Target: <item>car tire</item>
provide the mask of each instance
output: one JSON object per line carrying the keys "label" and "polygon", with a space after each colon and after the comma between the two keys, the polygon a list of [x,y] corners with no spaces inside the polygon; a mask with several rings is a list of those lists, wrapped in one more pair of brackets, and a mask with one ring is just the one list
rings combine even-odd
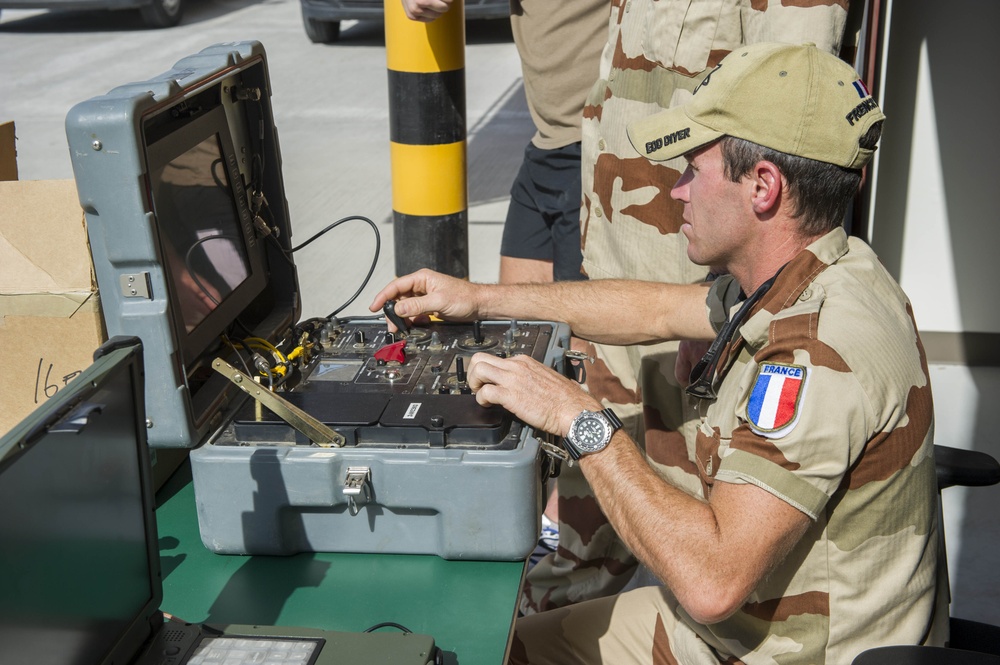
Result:
{"label": "car tire", "polygon": [[181,20],[183,13],[183,0],[153,0],[150,4],[144,5],[140,7],[141,16],[146,26],[150,28],[164,28],[176,26]]}
{"label": "car tire", "polygon": [[312,43],[329,44],[338,41],[340,30],[340,21],[326,21],[307,17],[303,11],[303,22],[306,35]]}

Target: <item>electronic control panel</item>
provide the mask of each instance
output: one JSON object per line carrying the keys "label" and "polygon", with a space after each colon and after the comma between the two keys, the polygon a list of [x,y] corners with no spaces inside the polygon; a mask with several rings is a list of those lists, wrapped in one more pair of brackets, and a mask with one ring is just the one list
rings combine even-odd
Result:
{"label": "electronic control panel", "polygon": [[[312,356],[302,370],[302,379],[289,389],[275,391],[289,403],[343,436],[343,446],[402,446],[514,448],[519,441],[521,425],[499,406],[479,406],[467,382],[466,371],[471,357],[479,351],[505,357],[522,354],[544,361],[554,333],[552,324],[516,321],[460,323],[433,323],[401,333],[389,333],[384,321],[361,320],[329,323],[316,332]],[[314,443],[259,401],[247,400],[215,445],[308,444]]]}

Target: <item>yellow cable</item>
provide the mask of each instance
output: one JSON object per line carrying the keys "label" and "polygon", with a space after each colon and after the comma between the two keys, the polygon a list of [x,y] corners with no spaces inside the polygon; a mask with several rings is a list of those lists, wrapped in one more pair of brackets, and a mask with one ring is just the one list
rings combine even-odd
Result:
{"label": "yellow cable", "polygon": [[242,340],[246,343],[253,342],[270,351],[282,362],[287,362],[287,360],[280,350],[265,339],[257,337],[252,337]]}

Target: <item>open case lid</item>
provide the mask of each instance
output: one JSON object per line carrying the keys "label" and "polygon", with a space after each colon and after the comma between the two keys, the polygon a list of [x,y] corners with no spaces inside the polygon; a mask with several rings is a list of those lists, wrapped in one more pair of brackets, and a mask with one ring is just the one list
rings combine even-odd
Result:
{"label": "open case lid", "polygon": [[149,452],[145,440],[141,346],[136,338],[114,338],[102,346],[94,363],[0,440],[0,568],[4,576],[0,588],[0,663],[128,663],[162,618],[158,610],[162,595]]}
{"label": "open case lid", "polygon": [[125,85],[71,108],[65,123],[79,197],[84,210],[108,335],[139,336],[145,347],[148,442],[153,447],[195,447],[226,419],[241,391],[209,367],[212,359],[231,355],[221,336],[235,330],[237,337],[259,337],[273,342],[297,320],[300,308],[296,271],[290,255],[291,238],[265,52],[260,42],[218,44],[177,62],[172,69],[149,80]]}

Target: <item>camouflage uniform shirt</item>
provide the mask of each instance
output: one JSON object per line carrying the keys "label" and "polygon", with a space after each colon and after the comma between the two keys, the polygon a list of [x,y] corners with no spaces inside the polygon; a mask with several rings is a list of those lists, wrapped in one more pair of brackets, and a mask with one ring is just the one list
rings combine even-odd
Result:
{"label": "camouflage uniform shirt", "polygon": [[707,496],[715,482],[753,483],[810,516],[813,525],[781,565],[761,583],[740,611],[720,623],[701,627],[680,611],[682,620],[720,653],[734,656],[747,663],[847,663],[864,648],[889,644],[942,644],[947,634],[947,600],[938,575],[938,534],[931,392],[924,354],[906,297],[867,245],[837,229],[810,245],[785,267],[719,360],[724,373],[715,401],[704,400],[694,459]]}
{"label": "camouflage uniform shirt", "polygon": [[[583,110],[581,235],[583,248],[583,270],[591,279],[620,278],[682,283],[700,282],[709,270],[688,260],[686,238],[680,233],[682,206],[670,198],[671,187],[685,167],[683,158],[655,164],[636,152],[626,136],[626,126],[633,121],[686,102],[706,73],[733,49],[745,44],[766,41],[813,44],[837,54],[848,19],[847,0],[781,0],[611,0],[610,20],[598,75]],[[621,347],[573,342],[596,362],[588,368],[587,387],[593,395],[618,413],[631,437],[643,448],[653,467],[673,483],[692,491],[699,484],[689,460],[694,448],[695,414],[690,411],[674,376],[675,343]],[[631,578],[637,563],[605,518],[578,469],[568,468],[559,477],[560,515],[560,548],[528,572],[520,610],[531,613],[619,592]]]}
{"label": "camouflage uniform shirt", "polygon": [[760,42],[812,43],[835,54],[840,47],[847,17],[847,0],[782,0],[612,0],[608,39],[600,62],[600,75],[588,98],[583,117],[583,230],[584,269],[591,278],[619,278],[688,283],[702,279],[707,269],[691,264],[686,255],[686,240],[680,232],[682,206],[669,198],[670,186],[685,168],[682,158],[657,164],[636,153],[624,131],[630,122],[686,102],[704,75],[728,53],[741,45]]}

